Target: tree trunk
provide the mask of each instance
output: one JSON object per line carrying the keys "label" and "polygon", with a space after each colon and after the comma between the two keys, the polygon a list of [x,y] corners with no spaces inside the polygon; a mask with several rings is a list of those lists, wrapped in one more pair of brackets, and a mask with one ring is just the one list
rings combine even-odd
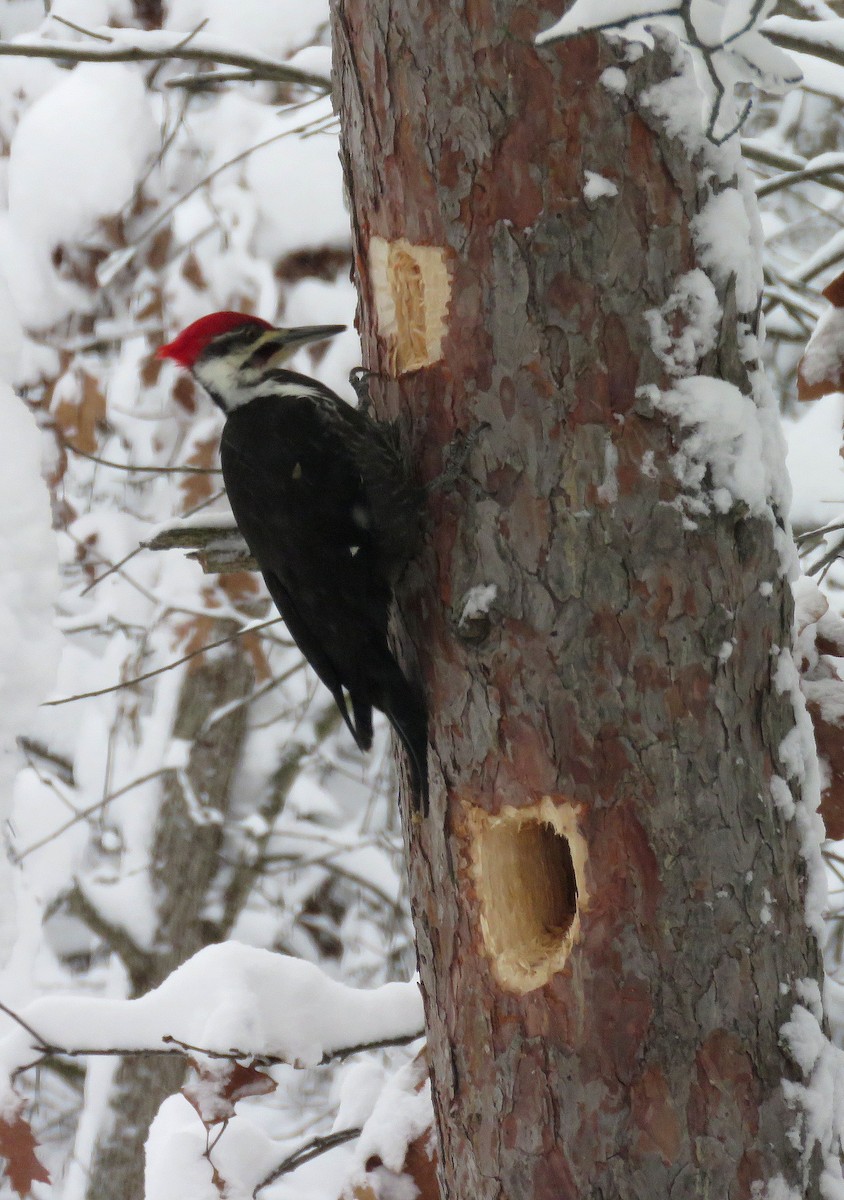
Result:
{"label": "tree trunk", "polygon": [[[223,820],[228,809],[232,776],[239,760],[246,728],[247,707],[234,703],[248,697],[254,685],[254,671],[247,651],[237,640],[193,662],[184,679],[172,736],[192,744],[186,774],[193,797],[186,797],[176,771],[165,776],[163,799],[154,840],[151,875],[159,897],[156,953],[139,953],[126,962],[135,996],[158,986],[174,969],[219,936],[205,914],[211,885],[219,875]],[[137,1056],[124,1059],[116,1068],[106,1111],[93,1153],[86,1194],[89,1200],[144,1200],[144,1146],[151,1122],[163,1101],[180,1087],[185,1074],[184,1060]],[[229,636],[237,628],[232,621],[220,620],[208,640]],[[229,705],[233,708],[211,722],[212,716]]]}
{"label": "tree trunk", "polygon": [[132,7],[135,20],[145,29],[160,29],[163,23],[164,15],[163,0],[133,0]]}
{"label": "tree trunk", "polygon": [[[425,683],[431,717],[431,817],[408,827],[411,893],[428,1022],[443,1192],[452,1199],[703,1196],[751,1197],[753,1185],[781,1178],[807,1196],[818,1196],[818,1164],[788,1137],[794,1121],[780,1083],[796,1071],[778,1037],[803,978],[819,978],[819,955],[803,913],[805,882],[798,829],[771,800],[771,778],[790,776],[777,750],[796,724],[792,702],[776,687],[777,648],[790,644],[791,598],[781,576],[782,528],[772,510],[756,515],[739,502],[692,514],[671,464],[684,436],[639,389],[672,385],[653,349],[645,312],[665,304],[681,276],[702,265],[691,222],[723,182],[659,127],[639,97],[675,69],[664,50],[627,62],[593,38],[537,50],[532,39],[562,8],[500,0],[334,0],[333,29],[344,164],[352,212],[364,355],[380,415],[405,421],[410,456],[423,480],[436,476],[452,435],[485,427],[454,493],[431,492],[425,550],[400,582],[398,643]],[[712,278],[723,311],[718,345],[693,367],[751,394],[750,368],[739,353],[755,315],[736,313],[735,278]],[[587,169],[616,187],[584,193]]]}

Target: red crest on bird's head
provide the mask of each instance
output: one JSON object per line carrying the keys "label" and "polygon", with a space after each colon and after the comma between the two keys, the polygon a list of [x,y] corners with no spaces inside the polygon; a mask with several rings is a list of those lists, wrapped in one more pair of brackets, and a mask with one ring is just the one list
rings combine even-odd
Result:
{"label": "red crest on bird's head", "polygon": [[265,329],[273,329],[272,325],[263,319],[247,314],[229,311],[221,311],[202,317],[184,329],[170,342],[159,347],[154,354],[156,358],[171,358],[184,367],[190,368],[208,344],[221,334],[229,332],[241,326],[259,326]]}

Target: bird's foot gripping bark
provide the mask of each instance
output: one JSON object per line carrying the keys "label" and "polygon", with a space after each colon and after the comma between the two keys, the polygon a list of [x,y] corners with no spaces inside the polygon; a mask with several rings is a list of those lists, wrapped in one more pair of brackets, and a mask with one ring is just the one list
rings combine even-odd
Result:
{"label": "bird's foot gripping bark", "polygon": [[357,397],[358,403],[358,410],[367,416],[371,416],[372,399],[369,390],[369,379],[375,377],[379,374],[364,367],[360,366],[352,369],[349,374],[349,382]]}
{"label": "bird's foot gripping bark", "polygon": [[457,434],[447,446],[445,456],[445,465],[443,471],[426,485],[426,491],[446,490],[453,487],[462,474],[470,455],[477,444],[483,432],[491,428],[488,422],[483,422],[467,434]]}

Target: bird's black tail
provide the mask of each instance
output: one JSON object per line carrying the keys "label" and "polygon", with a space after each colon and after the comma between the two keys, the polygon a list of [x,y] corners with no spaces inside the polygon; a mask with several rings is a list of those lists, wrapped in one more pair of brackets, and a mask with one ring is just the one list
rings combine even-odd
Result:
{"label": "bird's black tail", "polygon": [[427,714],[421,691],[406,679],[388,650],[384,658],[373,673],[371,698],[372,704],[386,715],[402,744],[407,755],[415,801],[414,807],[425,817],[428,812],[428,790],[427,751],[428,739]]}

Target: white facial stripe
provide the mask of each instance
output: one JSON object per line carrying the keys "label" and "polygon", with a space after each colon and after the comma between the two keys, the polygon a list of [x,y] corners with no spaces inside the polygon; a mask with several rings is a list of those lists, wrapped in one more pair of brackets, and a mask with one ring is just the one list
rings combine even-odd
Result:
{"label": "white facial stripe", "polygon": [[240,373],[241,359],[227,356],[212,357],[197,363],[194,372],[197,379],[212,395],[217,396],[225,401],[225,409],[230,412],[251,400],[254,395],[254,388],[243,389],[241,385]]}
{"label": "white facial stripe", "polygon": [[337,404],[323,389],[309,386],[303,382],[267,377],[267,367],[249,369],[244,366],[255,350],[255,345],[243,347],[242,352],[213,354],[197,362],[193,370],[196,378],[226,412],[230,413],[254,400],[262,398],[299,397],[316,400],[323,404]]}
{"label": "white facial stripe", "polygon": [[322,390],[316,388],[312,388],[297,382],[281,382],[273,381],[262,390],[254,389],[248,398],[253,399],[268,397],[298,396],[320,400],[326,402],[327,398]]}

